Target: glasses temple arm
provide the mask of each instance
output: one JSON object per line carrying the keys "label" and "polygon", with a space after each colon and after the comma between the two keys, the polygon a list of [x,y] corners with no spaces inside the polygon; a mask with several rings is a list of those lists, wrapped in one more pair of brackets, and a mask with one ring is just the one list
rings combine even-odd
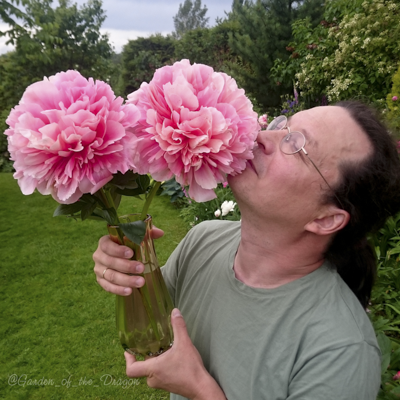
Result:
{"label": "glasses temple arm", "polygon": [[301,149],[306,156],[307,156],[309,160],[322,178],[334,195],[342,209],[344,209],[344,208],[341,202],[335,193],[335,192],[326,180],[318,168],[309,156],[307,152],[304,148],[304,147]]}

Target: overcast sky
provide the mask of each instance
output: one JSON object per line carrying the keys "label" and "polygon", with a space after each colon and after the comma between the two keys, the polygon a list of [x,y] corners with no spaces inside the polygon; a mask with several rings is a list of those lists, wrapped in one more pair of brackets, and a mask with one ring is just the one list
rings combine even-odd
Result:
{"label": "overcast sky", "polygon": [[[145,37],[155,33],[167,34],[174,30],[173,17],[178,13],[179,5],[185,1],[183,0],[103,0],[103,8],[107,17],[102,27],[102,32],[108,32],[111,41],[114,46],[116,52],[120,52],[124,44],[130,39],[135,39],[140,36]],[[230,12],[233,0],[202,0],[202,6],[206,5],[208,9],[206,16],[209,17],[209,26],[214,26],[216,18],[224,18],[226,12]],[[5,39],[0,36],[0,54],[7,52],[11,49],[5,46]],[[86,0],[72,0],[73,3],[84,4]],[[0,30],[4,31],[6,26],[0,23]],[[58,4],[55,0],[53,4]]]}

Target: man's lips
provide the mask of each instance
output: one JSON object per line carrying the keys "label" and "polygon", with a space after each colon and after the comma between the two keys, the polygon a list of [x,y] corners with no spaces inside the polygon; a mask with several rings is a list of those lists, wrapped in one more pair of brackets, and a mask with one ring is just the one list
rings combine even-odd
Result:
{"label": "man's lips", "polygon": [[252,160],[247,160],[247,162],[251,169],[257,174],[257,172],[253,163]]}

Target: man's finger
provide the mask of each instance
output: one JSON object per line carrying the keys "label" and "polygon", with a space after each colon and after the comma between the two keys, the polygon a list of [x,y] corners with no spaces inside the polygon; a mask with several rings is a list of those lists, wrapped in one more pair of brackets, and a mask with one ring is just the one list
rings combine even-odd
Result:
{"label": "man's finger", "polygon": [[146,372],[147,368],[142,366],[146,363],[146,361],[138,362],[137,361],[135,357],[127,352],[124,352],[124,354],[126,362],[126,375],[130,377],[135,378],[146,376]]}
{"label": "man's finger", "polygon": [[116,243],[112,240],[111,239],[109,235],[104,235],[106,236],[101,237],[99,241],[99,248],[103,251],[101,252],[105,253],[110,256],[114,257],[130,259],[133,255],[133,250],[126,246]]}
{"label": "man's finger", "polygon": [[173,328],[174,336],[174,342],[178,344],[188,339],[190,340],[187,331],[186,324],[180,312],[177,308],[174,308],[171,314],[171,323]]}
{"label": "man's finger", "polygon": [[154,226],[153,227],[151,230],[151,236],[153,239],[157,239],[162,237],[164,235],[164,231]]}

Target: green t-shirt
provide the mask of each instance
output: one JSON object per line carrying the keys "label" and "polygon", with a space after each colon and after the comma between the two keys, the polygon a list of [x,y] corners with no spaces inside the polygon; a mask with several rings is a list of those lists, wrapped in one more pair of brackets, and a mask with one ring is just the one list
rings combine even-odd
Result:
{"label": "green t-shirt", "polygon": [[[186,322],[190,337],[201,355],[206,368],[223,389],[228,400],[375,400],[380,384],[380,352],[372,326],[366,313],[355,296],[334,269],[325,264],[310,274],[275,289],[252,288],[236,279],[233,269],[234,259],[240,240],[240,223],[227,221],[207,221],[192,229],[171,256],[162,272],[175,304],[180,310]],[[183,397],[171,394],[171,400]]]}

